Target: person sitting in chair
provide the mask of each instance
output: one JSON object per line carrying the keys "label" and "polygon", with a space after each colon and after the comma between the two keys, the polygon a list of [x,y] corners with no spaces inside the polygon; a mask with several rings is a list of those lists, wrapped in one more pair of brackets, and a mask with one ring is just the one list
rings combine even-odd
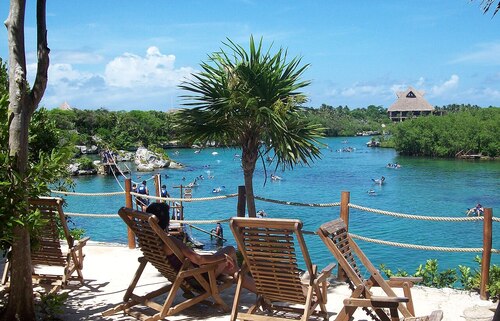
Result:
{"label": "person sitting in chair", "polygon": [[[215,276],[217,277],[222,274],[233,276],[235,281],[237,279],[235,274],[240,270],[237,261],[235,247],[229,246],[224,247],[212,254],[199,254],[189,247],[176,237],[169,235],[169,237],[182,252],[184,256],[194,264],[198,266],[215,262],[224,259],[218,266],[215,272]],[[169,221],[170,221],[169,206],[165,203],[153,203],[147,207],[146,212],[155,215],[159,220],[158,224],[163,230],[168,231]],[[173,251],[165,245],[164,250],[166,258],[173,267],[177,267],[180,269],[182,263],[173,252]],[[256,292],[255,282],[248,275],[244,280],[242,286],[252,292]]]}

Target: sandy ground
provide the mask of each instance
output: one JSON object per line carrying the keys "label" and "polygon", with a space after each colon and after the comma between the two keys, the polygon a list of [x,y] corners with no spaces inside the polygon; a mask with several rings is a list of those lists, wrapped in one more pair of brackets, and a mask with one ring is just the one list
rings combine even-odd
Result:
{"label": "sandy ground", "polygon": [[[83,270],[85,281],[83,286],[72,285],[63,291],[67,291],[69,295],[64,312],[60,319],[69,321],[86,320],[136,320],[135,318],[119,313],[109,317],[103,317],[101,313],[121,302],[124,294],[138,266],[138,258],[141,254],[139,250],[132,250],[122,246],[89,242],[83,251],[86,255]],[[469,292],[450,289],[436,289],[417,286],[412,290],[417,317],[429,314],[434,310],[441,309],[444,313],[444,321],[479,320],[484,321],[492,319],[493,313],[489,308],[496,306],[492,302],[481,300],[478,294]],[[168,320],[213,320],[221,321],[229,320],[229,313],[224,313],[214,308],[199,304],[182,312],[178,315],[168,318]],[[350,291],[344,283],[335,283],[328,288],[328,310],[333,321],[342,307],[343,300],[350,296]],[[160,287],[167,282],[153,267],[148,264],[138,285],[138,291],[146,291]],[[235,286],[223,291],[223,300],[232,307]],[[245,310],[255,299],[255,294],[244,292],[241,309]],[[355,321],[372,320],[360,309],[355,315]]]}

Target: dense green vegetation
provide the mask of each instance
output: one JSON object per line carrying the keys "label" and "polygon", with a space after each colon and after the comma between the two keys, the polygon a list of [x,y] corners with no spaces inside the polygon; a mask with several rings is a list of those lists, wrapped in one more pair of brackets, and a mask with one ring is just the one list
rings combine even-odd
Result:
{"label": "dense green vegetation", "polygon": [[391,128],[392,140],[397,151],[406,155],[441,157],[456,157],[458,153],[475,154],[494,157],[500,155],[500,142],[498,134],[500,130],[500,108],[491,107],[487,108],[480,108],[473,106],[465,106],[451,105],[441,110],[447,112],[441,116],[420,117],[396,124]]}
{"label": "dense green vegetation", "polygon": [[308,108],[305,110],[306,114],[310,121],[320,124],[325,128],[325,136],[354,136],[356,133],[366,131],[381,131],[382,129],[381,125],[391,123],[387,113],[387,109],[380,106],[371,105],[366,108],[362,108],[350,110],[347,106],[339,106],[335,108],[326,104],[322,104],[319,109],[315,108]]}
{"label": "dense green vegetation", "polygon": [[[363,108],[350,110],[347,106],[334,107],[324,104],[317,108],[308,107],[298,111],[305,114],[307,120],[313,123],[320,124],[324,129],[325,136],[353,136],[362,131],[385,131],[392,134],[391,139],[383,144],[388,147],[394,147],[401,153],[407,155],[441,157],[454,157],[461,151],[465,153],[480,153],[486,156],[498,157],[500,153],[500,142],[497,135],[500,125],[500,109],[496,107],[481,108],[474,105],[453,104],[436,108],[436,115],[411,119],[401,123],[391,124],[385,108],[373,105]],[[64,135],[64,141],[73,141],[77,144],[88,145],[96,144],[117,149],[134,149],[140,146],[152,148],[161,146],[170,141],[179,140],[175,127],[175,113],[168,113],[157,111],[123,111],[113,112],[105,109],[91,110],[65,110],[55,109],[48,112],[47,116]],[[382,123],[387,126],[382,129]]]}
{"label": "dense green vegetation", "polygon": [[50,116],[56,123],[58,128],[64,131],[65,135],[68,139],[75,138],[77,144],[85,145],[98,144],[117,149],[134,149],[140,146],[148,147],[155,144],[162,144],[167,142],[174,137],[172,114],[158,111],[142,111],[134,110],[127,112],[124,111],[112,112],[102,108],[97,110],[81,110],[77,109],[67,110],[54,109],[49,112]]}
{"label": "dense green vegetation", "polygon": [[[74,140],[75,144],[88,145],[97,144],[93,138],[101,139],[102,143],[115,149],[134,149],[140,146],[150,147],[154,145],[160,146],[170,141],[179,139],[175,129],[174,113],[155,111],[110,111],[102,108],[97,110],[81,110],[77,109],[67,110],[54,109],[49,111],[49,117],[64,134],[65,140]],[[308,121],[321,125],[325,130],[324,135],[329,136],[354,136],[357,132],[366,131],[380,131],[382,123],[386,124],[390,123],[385,109],[379,106],[369,106],[365,108],[350,110],[347,106],[334,108],[324,104],[319,109],[308,107],[299,112],[303,113]]]}

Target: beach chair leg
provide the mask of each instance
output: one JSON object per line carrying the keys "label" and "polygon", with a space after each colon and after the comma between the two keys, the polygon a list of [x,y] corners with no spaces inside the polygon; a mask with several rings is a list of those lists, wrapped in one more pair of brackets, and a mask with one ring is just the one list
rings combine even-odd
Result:
{"label": "beach chair leg", "polygon": [[123,301],[126,302],[130,299],[131,295],[137,284],[144,270],[147,263],[147,260],[143,257],[141,257],[137,260],[141,263],[140,264],[136,272],[132,281],[127,289],[126,293],[124,295]]}
{"label": "beach chair leg", "polygon": [[409,286],[408,282],[404,282],[403,285],[403,292],[405,297],[409,299],[409,300],[406,304],[407,309],[413,317],[414,316],[415,316],[414,306],[413,303],[410,285]]}
{"label": "beach chair leg", "polygon": [[358,307],[350,306],[344,306],[340,312],[338,314],[335,320],[336,321],[349,321],[353,315],[357,308]]}
{"label": "beach chair leg", "polygon": [[238,313],[238,306],[242,288],[242,279],[244,276],[241,271],[238,275],[238,279],[236,288],[235,295],[233,302],[232,310],[231,312],[230,321],[235,321]]}

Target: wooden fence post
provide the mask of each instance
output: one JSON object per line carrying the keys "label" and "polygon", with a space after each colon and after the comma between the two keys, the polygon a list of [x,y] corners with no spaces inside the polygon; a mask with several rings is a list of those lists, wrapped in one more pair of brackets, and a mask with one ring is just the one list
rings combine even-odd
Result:
{"label": "wooden fence post", "polygon": [[344,221],[348,228],[349,224],[349,207],[348,205],[350,201],[350,192],[346,191],[342,191],[341,194],[340,216],[340,218]]}
{"label": "wooden fence post", "polygon": [[483,249],[481,265],[481,273],[480,296],[483,301],[488,299],[487,287],[489,282],[489,273],[491,256],[492,242],[492,222],[493,212],[491,208],[485,208],[483,215]]}
{"label": "wooden fence post", "polygon": [[240,217],[245,217],[246,205],[246,191],[245,186],[238,186],[238,195],[237,212],[237,216]]}
{"label": "wooden fence post", "polygon": [[[350,192],[346,191],[342,191],[341,194],[340,217],[345,223],[348,229],[349,223],[349,207],[348,205],[350,201]],[[340,266],[338,266],[338,271],[337,276],[338,280],[342,281],[346,281],[347,280],[347,276]]]}
{"label": "wooden fence post", "polygon": [[[155,191],[155,195],[156,197],[160,197],[161,196],[160,175],[161,174],[156,174],[154,177]],[[161,200],[157,199],[156,200],[157,203],[161,203]]]}
{"label": "wooden fence post", "polygon": [[[131,178],[127,178],[125,181],[125,203],[127,208],[133,208],[132,201],[132,195],[130,194],[131,190]],[[135,236],[132,230],[127,226],[128,246],[131,249],[135,249],[136,245],[135,240]]]}

